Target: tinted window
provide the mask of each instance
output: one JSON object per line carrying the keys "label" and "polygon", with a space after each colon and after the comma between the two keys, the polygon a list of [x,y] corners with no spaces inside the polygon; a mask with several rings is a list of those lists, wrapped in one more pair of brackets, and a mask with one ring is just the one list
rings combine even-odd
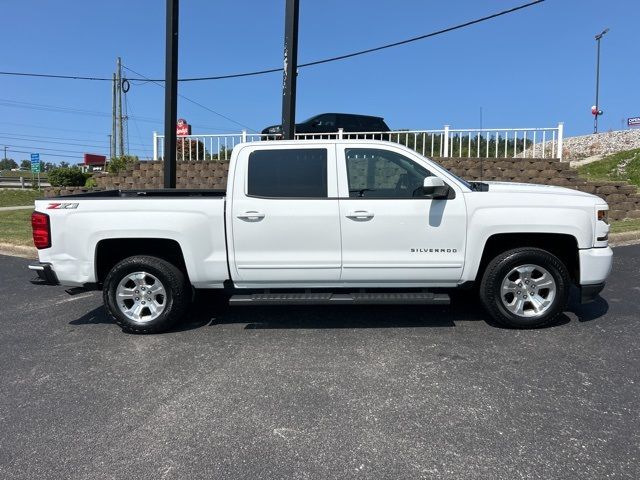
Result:
{"label": "tinted window", "polygon": [[422,189],[424,178],[432,175],[429,171],[415,162],[402,155],[388,151],[376,149],[345,149],[349,188],[349,197],[354,198],[403,198],[422,197]]}
{"label": "tinted window", "polygon": [[312,122],[312,125],[316,126],[331,127],[336,127],[336,115],[332,114],[325,114],[315,117]]}
{"label": "tinted window", "polygon": [[248,195],[266,197],[289,198],[310,198],[327,197],[327,149],[283,149],[281,150],[259,150],[251,153],[249,157],[248,170]]}
{"label": "tinted window", "polygon": [[344,114],[339,116],[340,127],[353,131],[359,131],[362,126],[361,122],[359,117],[354,115],[348,115]]}

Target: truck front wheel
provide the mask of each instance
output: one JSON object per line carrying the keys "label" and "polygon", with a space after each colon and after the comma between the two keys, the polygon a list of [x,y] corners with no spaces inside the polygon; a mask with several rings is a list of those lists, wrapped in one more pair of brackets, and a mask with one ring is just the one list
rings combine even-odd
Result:
{"label": "truck front wheel", "polygon": [[520,248],[507,251],[494,258],[487,266],[480,285],[480,298],[486,310],[500,324],[516,328],[530,328],[539,327],[551,322],[564,311],[568,302],[570,279],[567,269],[563,262],[547,251],[536,248]]}
{"label": "truck front wheel", "polygon": [[104,304],[109,314],[124,331],[135,333],[157,333],[168,329],[184,315],[189,303],[191,292],[186,276],[177,267],[162,259],[150,256],[133,256],[123,260],[114,266],[108,274],[104,282],[103,293]]}

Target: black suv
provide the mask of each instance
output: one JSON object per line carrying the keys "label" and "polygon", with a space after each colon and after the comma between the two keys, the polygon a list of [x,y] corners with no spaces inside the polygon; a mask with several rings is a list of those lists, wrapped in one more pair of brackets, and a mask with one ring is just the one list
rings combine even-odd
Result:
{"label": "black suv", "polygon": [[[337,133],[340,128],[345,132],[386,132],[390,131],[383,118],[373,116],[353,114],[333,113],[324,113],[312,117],[301,123],[296,124],[295,129],[295,133],[299,134],[330,133]],[[265,128],[262,132],[262,134],[270,135],[283,133],[281,125],[275,125]]]}

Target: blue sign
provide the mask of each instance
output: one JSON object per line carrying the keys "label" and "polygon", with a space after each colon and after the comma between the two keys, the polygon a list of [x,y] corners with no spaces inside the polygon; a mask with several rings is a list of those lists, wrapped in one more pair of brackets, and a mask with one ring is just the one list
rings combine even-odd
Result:
{"label": "blue sign", "polygon": [[627,120],[628,127],[640,127],[640,117],[632,117]]}
{"label": "blue sign", "polygon": [[31,171],[34,173],[39,173],[40,171],[40,162],[39,153],[32,153],[31,156]]}

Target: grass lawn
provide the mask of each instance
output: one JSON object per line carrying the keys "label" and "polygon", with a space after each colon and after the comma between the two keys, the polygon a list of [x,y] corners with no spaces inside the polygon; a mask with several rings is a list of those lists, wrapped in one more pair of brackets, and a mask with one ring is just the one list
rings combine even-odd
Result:
{"label": "grass lawn", "polygon": [[35,198],[42,198],[43,194],[42,192],[26,189],[21,190],[3,189],[0,192],[0,207],[33,205]]}
{"label": "grass lawn", "polygon": [[6,243],[14,245],[29,246],[33,246],[31,223],[30,219],[32,210],[17,210],[13,211],[0,211],[0,243]]}
{"label": "grass lawn", "polygon": [[640,231],[640,219],[626,219],[628,220],[615,221],[611,222],[611,233],[619,233],[633,231]]}
{"label": "grass lawn", "polygon": [[[14,172],[9,170],[3,170],[0,172],[0,176],[5,177],[16,178],[23,177],[27,179],[31,180],[32,176],[32,171],[18,171]],[[48,174],[44,172],[40,172],[40,178],[42,182],[47,179]],[[37,177],[37,173],[35,176]]]}
{"label": "grass lawn", "polygon": [[[623,180],[640,187],[640,149],[619,152],[605,157],[601,160],[585,165],[578,167],[578,173],[585,179],[598,181],[602,180],[609,181],[616,181]],[[618,165],[622,162],[628,161],[623,173],[618,173]]]}

